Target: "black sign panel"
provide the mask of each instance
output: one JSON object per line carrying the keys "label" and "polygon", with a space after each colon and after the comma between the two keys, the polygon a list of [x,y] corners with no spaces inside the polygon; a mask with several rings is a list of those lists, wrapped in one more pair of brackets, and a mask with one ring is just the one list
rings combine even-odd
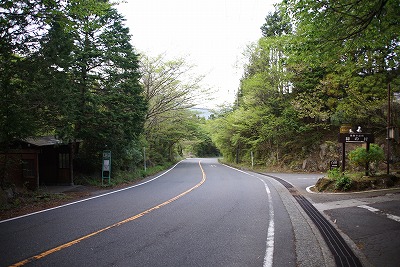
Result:
{"label": "black sign panel", "polygon": [[333,160],[331,161],[330,162],[330,170],[334,169],[335,168],[339,168],[340,166],[340,162],[337,160]]}
{"label": "black sign panel", "polygon": [[369,133],[340,133],[339,136],[339,142],[344,143],[374,143],[374,135]]}

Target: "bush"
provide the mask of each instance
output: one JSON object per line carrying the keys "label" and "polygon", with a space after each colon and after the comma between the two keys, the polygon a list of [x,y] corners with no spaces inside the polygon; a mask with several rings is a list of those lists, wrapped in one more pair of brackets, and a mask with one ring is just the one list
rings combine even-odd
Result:
{"label": "bush", "polygon": [[343,173],[338,169],[340,168],[335,168],[333,169],[328,171],[328,178],[335,181],[335,190],[338,190],[345,191],[351,188],[352,182],[351,178],[345,173]]}
{"label": "bush", "polygon": [[336,180],[335,185],[335,189],[338,190],[346,191],[351,188],[352,182],[352,181],[350,177],[344,174],[337,179]]}
{"label": "bush", "polygon": [[328,178],[329,178],[333,180],[337,180],[339,178],[343,175],[341,171],[340,172],[339,168],[333,168],[335,169],[328,170],[327,175],[328,173]]}
{"label": "bush", "polygon": [[361,167],[365,167],[367,163],[373,163],[376,165],[380,162],[384,160],[385,158],[384,152],[382,148],[375,144],[371,144],[368,152],[367,153],[366,148],[360,147],[354,150],[350,151],[348,155],[350,162],[350,164]]}

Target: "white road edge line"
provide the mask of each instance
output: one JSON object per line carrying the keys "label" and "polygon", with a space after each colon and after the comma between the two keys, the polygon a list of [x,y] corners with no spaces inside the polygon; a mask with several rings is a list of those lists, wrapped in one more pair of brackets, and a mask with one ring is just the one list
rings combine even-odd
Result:
{"label": "white road edge line", "polygon": [[263,182],[267,193],[269,205],[269,216],[270,220],[269,221],[267,237],[266,246],[266,251],[264,259],[264,263],[263,266],[266,267],[272,267],[273,265],[274,242],[274,211],[272,201],[271,193],[269,188],[266,182],[260,178],[256,177]]}
{"label": "white road edge line", "polygon": [[34,215],[46,212],[57,209],[76,204],[90,200],[102,197],[116,193],[138,187],[153,181],[161,177],[172,170],[173,169],[179,164],[183,161],[183,160],[177,163],[169,169],[161,174],[147,181],[131,186],[121,189],[103,194],[73,202],[55,207],[47,209],[42,210],[35,212],[7,219],[0,221],[0,224],[3,223],[15,220]]}
{"label": "white road edge line", "polygon": [[398,216],[387,213],[384,212],[380,210],[373,207],[372,207],[365,205],[361,205],[356,207],[362,208],[377,214],[381,214],[386,216],[388,218],[397,222],[400,222],[400,217]]}
{"label": "white road edge line", "polygon": [[265,255],[264,258],[263,267],[272,267],[273,265],[274,243],[274,210],[273,208],[271,192],[266,182],[262,179],[256,176],[241,170],[232,167],[227,165],[223,164],[225,166],[232,169],[243,173],[252,177],[254,177],[258,179],[263,182],[267,194],[268,200],[267,198],[269,205],[269,218],[267,234],[266,249]]}

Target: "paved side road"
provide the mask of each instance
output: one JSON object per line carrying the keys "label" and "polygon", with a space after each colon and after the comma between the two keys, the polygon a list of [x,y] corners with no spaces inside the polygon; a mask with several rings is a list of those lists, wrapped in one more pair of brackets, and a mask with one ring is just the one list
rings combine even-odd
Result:
{"label": "paved side road", "polygon": [[348,195],[343,200],[339,195],[338,200],[321,202],[315,202],[315,206],[322,212],[346,235],[350,238],[355,245],[366,257],[372,266],[400,266],[400,190],[393,190],[389,191],[382,191],[371,193],[355,194],[351,194],[352,199],[347,199]]}
{"label": "paved side road", "polygon": [[396,189],[365,192],[332,194],[320,193],[314,193],[307,191],[307,187],[313,185],[324,174],[297,174],[269,173],[268,175],[278,177],[290,183],[318,209],[338,230],[362,261],[364,266],[384,266],[391,267],[400,266],[400,188]]}

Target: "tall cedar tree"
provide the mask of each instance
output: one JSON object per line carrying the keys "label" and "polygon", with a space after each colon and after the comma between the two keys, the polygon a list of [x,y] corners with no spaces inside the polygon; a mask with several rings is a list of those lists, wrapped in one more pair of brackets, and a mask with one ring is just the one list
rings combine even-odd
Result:
{"label": "tall cedar tree", "polygon": [[68,69],[60,67],[67,72],[71,85],[63,95],[69,95],[68,101],[61,102],[61,109],[66,112],[62,115],[68,123],[60,125],[57,130],[63,136],[74,141],[78,139],[83,140],[83,146],[81,162],[85,162],[87,166],[96,166],[103,149],[113,150],[114,166],[123,167],[128,164],[125,160],[132,150],[136,149],[135,145],[142,130],[147,107],[146,102],[142,95],[142,89],[139,84],[139,72],[138,57],[130,43],[129,29],[123,25],[124,19],[107,1],[86,0],[88,1],[70,1],[66,8],[66,12],[70,25],[65,29],[73,39],[73,46],[70,54],[71,60]]}

